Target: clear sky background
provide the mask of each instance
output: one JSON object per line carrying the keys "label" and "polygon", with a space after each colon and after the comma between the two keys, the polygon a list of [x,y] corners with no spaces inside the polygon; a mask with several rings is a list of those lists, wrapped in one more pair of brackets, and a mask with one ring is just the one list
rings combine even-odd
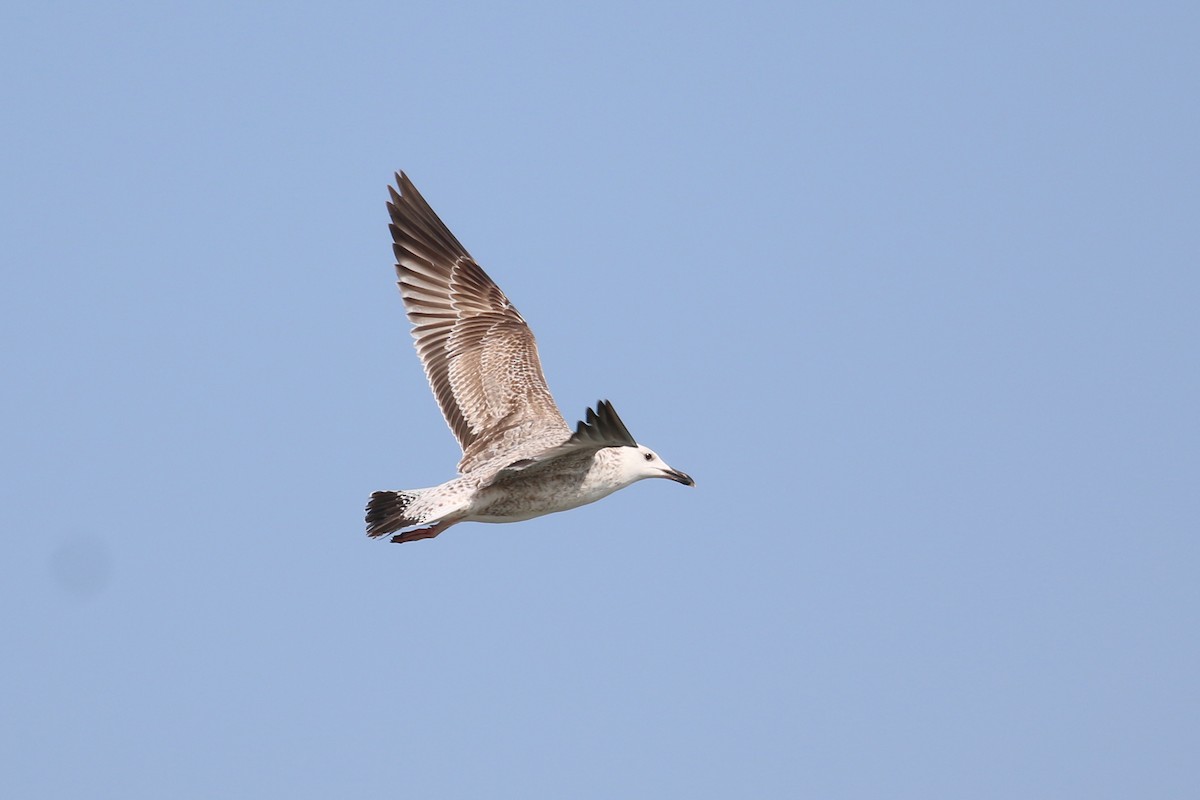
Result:
{"label": "clear sky background", "polygon": [[[2,797],[1041,798],[1195,797],[1200,781],[1200,55],[1200,14],[1193,3],[641,4],[346,3],[342,4],[28,3],[0,10],[3,329],[0,788]],[[509,526],[462,524],[436,540],[397,547],[365,538],[361,511],[371,490],[428,486],[450,478],[459,454],[422,377],[394,283],[384,186],[402,168],[533,325],[552,390],[572,423],[597,398],[611,398],[636,437],[697,479],[697,489],[650,480],[583,509]]]}

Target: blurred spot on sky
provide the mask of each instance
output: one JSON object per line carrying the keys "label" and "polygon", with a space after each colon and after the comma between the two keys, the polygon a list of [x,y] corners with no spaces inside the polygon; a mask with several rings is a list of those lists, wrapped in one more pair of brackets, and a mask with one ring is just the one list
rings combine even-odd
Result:
{"label": "blurred spot on sky", "polygon": [[110,547],[106,541],[94,535],[72,535],[58,544],[49,557],[49,571],[54,583],[64,594],[84,600],[89,600],[101,594],[108,588],[112,575],[112,556]]}

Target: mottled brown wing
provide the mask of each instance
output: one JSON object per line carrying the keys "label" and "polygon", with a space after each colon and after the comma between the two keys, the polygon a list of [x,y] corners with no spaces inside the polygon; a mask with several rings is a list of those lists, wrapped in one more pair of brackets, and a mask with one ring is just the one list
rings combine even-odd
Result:
{"label": "mottled brown wing", "polygon": [[590,454],[602,449],[616,447],[638,447],[637,443],[626,427],[609,401],[601,399],[594,410],[587,408],[585,420],[578,422],[575,432],[565,441],[509,464],[498,473],[499,477],[523,473],[529,474],[548,467],[552,462],[586,453]]}
{"label": "mottled brown wing", "polygon": [[389,204],[398,283],[413,330],[415,346],[441,410],[464,452],[458,471],[465,473],[496,457],[511,453],[515,459],[550,442],[566,439],[571,433],[545,383],[533,334],[517,310],[426,203],[405,174],[399,173]]}

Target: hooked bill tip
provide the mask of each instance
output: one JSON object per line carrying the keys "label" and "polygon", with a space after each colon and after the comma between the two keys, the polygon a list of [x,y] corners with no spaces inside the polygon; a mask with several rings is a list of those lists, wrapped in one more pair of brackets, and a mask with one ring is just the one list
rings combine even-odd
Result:
{"label": "hooked bill tip", "polygon": [[685,473],[672,469],[667,472],[666,477],[667,477],[684,485],[693,487],[695,486],[695,482],[691,476]]}

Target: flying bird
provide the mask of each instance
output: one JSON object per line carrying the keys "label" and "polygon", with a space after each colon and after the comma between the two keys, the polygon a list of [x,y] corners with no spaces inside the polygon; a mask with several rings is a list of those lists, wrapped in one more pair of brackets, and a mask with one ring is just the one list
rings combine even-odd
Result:
{"label": "flying bird", "polygon": [[667,465],[657,454],[634,439],[609,401],[600,401],[572,431],[551,396],[540,363],[534,336],[523,317],[423,199],[402,171],[390,191],[389,209],[399,289],[412,327],[415,346],[440,409],[463,450],[456,478],[431,488],[373,492],[366,507],[367,534],[373,538],[395,533],[390,541],[400,543],[435,537],[456,523],[467,521],[498,523],[519,521],[591,503],[642,479],[663,477],[693,487],[693,478]]}

